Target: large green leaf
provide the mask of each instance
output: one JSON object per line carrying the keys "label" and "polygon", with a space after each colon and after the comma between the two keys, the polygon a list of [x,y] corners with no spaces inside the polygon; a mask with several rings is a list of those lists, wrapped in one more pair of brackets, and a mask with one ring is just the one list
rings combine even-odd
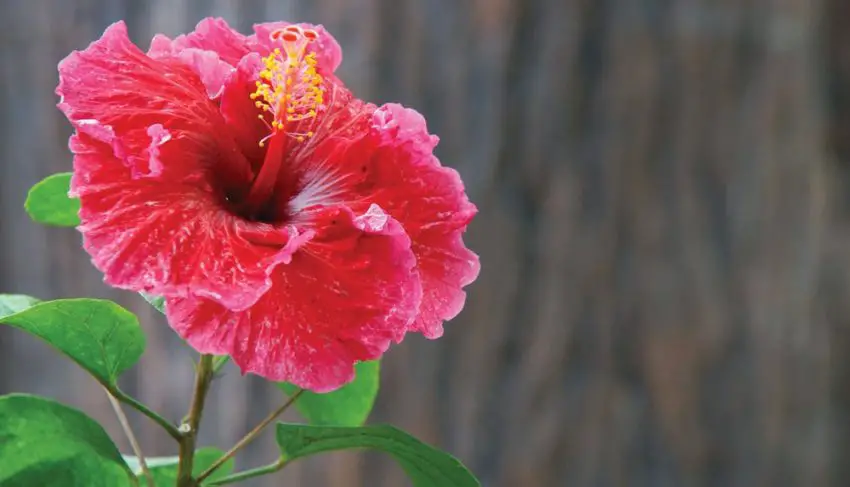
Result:
{"label": "large green leaf", "polygon": [[315,426],[278,423],[276,437],[284,459],[291,460],[328,451],[351,449],[372,449],[386,452],[396,459],[412,481],[415,487],[480,487],[480,483],[462,463],[447,453],[438,450],[420,441],[408,434],[394,427],[386,425],[355,427],[343,427]]}
{"label": "large green leaf", "polygon": [[[149,457],[145,459],[157,487],[173,487],[176,483],[178,474],[177,469],[179,459],[176,455],[169,457]],[[193,475],[197,476],[208,468],[225,453],[220,450],[212,447],[206,447],[196,450],[193,465]],[[233,470],[234,462],[232,458],[228,460],[204,481],[203,485],[228,475]],[[142,477],[140,464],[136,456],[124,456],[125,460],[135,474],[139,476],[141,485],[145,485]]]}
{"label": "large green leaf", "polygon": [[38,299],[24,295],[18,295],[0,294],[0,318],[25,310],[40,302]]}
{"label": "large green leaf", "polygon": [[[304,391],[294,405],[310,424],[317,425],[360,426],[365,422],[370,413],[379,389],[380,375],[380,362],[376,360],[356,364],[356,377],[354,381],[333,392],[322,394]],[[299,389],[288,383],[278,383],[279,387],[291,396]]]}
{"label": "large green leaf", "polygon": [[145,347],[145,337],[136,317],[131,313],[113,302],[95,299],[64,299],[39,303],[22,311],[0,318],[0,323],[18,328],[38,336],[62,352],[89,372],[100,382],[106,385],[116,386],[118,376],[137,362]]}
{"label": "large green leaf", "polygon": [[48,225],[72,227],[80,224],[78,215],[80,204],[79,200],[68,196],[70,185],[71,173],[59,173],[49,176],[32,187],[29,192],[25,204],[25,208],[30,217],[36,222]]}
{"label": "large green leaf", "polygon": [[29,486],[50,487],[118,487],[138,485],[136,478],[124,462],[119,452],[101,426],[79,411],[48,399],[27,395],[16,394],[0,397],[0,486],[7,487]]}

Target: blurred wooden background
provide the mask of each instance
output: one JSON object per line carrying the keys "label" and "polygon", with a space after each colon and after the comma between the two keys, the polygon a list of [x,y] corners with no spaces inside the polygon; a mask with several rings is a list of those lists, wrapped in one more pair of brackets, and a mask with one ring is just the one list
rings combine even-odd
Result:
{"label": "blurred wooden background", "polygon": [[[0,0],[0,292],[20,292],[48,298],[92,295],[113,297],[138,312],[149,333],[149,347],[139,367],[126,378],[126,387],[175,420],[184,413],[191,380],[190,356],[159,317],[135,296],[106,289],[81,250],[74,230],[46,229],[29,222],[22,208],[27,187],[49,173],[69,169],[68,125],[55,108],[56,63],[71,50],[85,47],[111,22],[126,18],[133,38],[145,48],[155,31],[173,35],[190,29],[201,17],[218,14],[246,33],[254,21],[284,19],[326,24],[344,47],[343,79],[364,99],[402,102],[423,112],[442,141],[438,149],[443,162],[460,170],[481,213],[470,230],[467,243],[481,254],[483,270],[464,311],[438,342],[412,338],[386,356],[382,392],[372,421],[390,421],[459,456],[490,486],[659,487],[847,486],[850,482],[850,196],[850,4],[842,0],[196,0]],[[0,330],[0,392],[30,391],[71,401],[104,422],[127,450],[106,399],[93,381],[37,341],[5,329]],[[277,391],[230,368],[215,388],[201,443],[228,446],[282,400]],[[337,454],[326,461],[301,461],[260,485],[373,487],[407,485],[399,468],[383,455]],[[166,436],[134,416],[148,455],[175,452]],[[242,457],[240,466],[260,465],[274,457],[269,435]]]}

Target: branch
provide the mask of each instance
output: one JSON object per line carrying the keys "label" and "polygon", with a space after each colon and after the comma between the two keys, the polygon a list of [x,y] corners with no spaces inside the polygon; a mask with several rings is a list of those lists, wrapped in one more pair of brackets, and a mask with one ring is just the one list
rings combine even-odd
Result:
{"label": "branch", "polygon": [[109,391],[104,388],[106,394],[123,430],[127,437],[134,453],[138,459],[141,470],[146,480],[148,487],[155,487],[154,480],[149,470],[147,463],[127,418],[121,407],[119,402]]}
{"label": "branch", "polygon": [[291,406],[300,396],[305,390],[299,389],[296,393],[292,395],[286,403],[276,410],[271,413],[262,421],[239,441],[227,452],[215,462],[206,470],[198,476],[197,480],[199,483],[204,480],[228,460],[234,456],[238,451],[256,438],[262,431],[266,427]]}
{"label": "branch", "polygon": [[178,428],[181,436],[179,443],[179,454],[177,487],[195,487],[200,484],[200,480],[195,481],[192,477],[192,470],[197,436],[207,393],[213,376],[213,355],[202,355],[197,367],[194,391],[190,408],[186,421]]}

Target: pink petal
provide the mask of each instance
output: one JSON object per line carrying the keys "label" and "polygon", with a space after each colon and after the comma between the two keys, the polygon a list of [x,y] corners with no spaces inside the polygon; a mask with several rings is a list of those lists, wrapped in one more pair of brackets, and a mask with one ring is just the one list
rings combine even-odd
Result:
{"label": "pink petal", "polygon": [[163,34],[158,33],[152,38],[150,47],[147,53],[149,57],[155,58],[165,56],[172,56],[178,50],[173,47],[173,40]]}
{"label": "pink petal", "polygon": [[359,217],[345,207],[326,208],[314,214],[310,221],[314,234],[289,261],[278,266],[272,274],[272,287],[255,305],[243,312],[234,312],[212,301],[196,297],[169,299],[166,307],[169,321],[174,329],[201,353],[229,354],[245,373],[253,373],[274,381],[286,381],[315,392],[329,392],[354,379],[354,363],[380,357],[393,340],[400,341],[416,315],[421,295],[421,289],[409,240],[401,226],[376,206]]}
{"label": "pink petal", "polygon": [[424,118],[417,112],[397,104],[386,104],[374,112],[371,136],[378,146],[371,162],[377,167],[375,186],[385,188],[373,200],[402,223],[412,240],[424,291],[421,311],[413,328],[429,338],[442,336],[442,322],[456,316],[462,308],[465,300],[465,292],[461,289],[477,278],[480,268],[478,257],[463,245],[462,234],[478,210],[467,198],[460,176],[454,169],[443,167],[432,153],[438,139],[428,133]]}
{"label": "pink petal", "polygon": [[177,60],[152,60],[128,41],[124,24],[115,24],[85,51],[73,53],[60,64],[60,106],[78,131],[69,142],[75,156],[71,192],[81,198],[80,226],[85,248],[110,285],[131,290],[171,296],[195,295],[209,297],[237,310],[253,304],[271,284],[267,272],[279,247],[254,244],[246,230],[257,234],[283,232],[280,247],[286,245],[286,230],[240,221],[229,212],[227,199],[251,183],[252,170],[227,132],[225,123],[197,76]]}
{"label": "pink petal", "polygon": [[[295,24],[304,29],[314,29],[318,35],[318,39],[309,45],[307,52],[315,52],[319,70],[323,75],[332,73],[338,68],[342,61],[342,50],[335,38],[321,25],[317,25],[305,23]],[[280,46],[278,42],[271,39],[271,32],[294,24],[286,22],[273,22],[254,25],[255,36],[249,38],[253,45],[253,49],[263,55]]]}
{"label": "pink petal", "polygon": [[[216,107],[208,98],[206,88],[195,73],[175,59],[152,60],[129,41],[125,25],[120,22],[108,27],[102,37],[83,51],[74,51],[59,64],[60,83],[56,91],[62,98],[58,105],[79,132],[111,147],[114,156],[129,169],[130,177],[148,177],[157,176],[180,181],[199,180],[199,175],[212,171],[222,176],[223,181],[241,181],[251,178],[251,169],[226,131],[225,124]],[[169,133],[169,140],[153,144],[159,152],[153,163],[161,165],[152,169],[152,137],[150,131],[152,126],[160,126],[155,132]],[[168,151],[179,156],[167,163],[165,155]]]}
{"label": "pink petal", "polygon": [[343,108],[337,108],[333,114],[336,121],[324,131],[317,133],[318,143],[310,155],[292,165],[292,169],[300,178],[299,190],[290,203],[290,212],[308,212],[311,205],[345,204],[357,211],[362,211],[371,203],[376,203],[402,224],[412,241],[423,286],[422,310],[413,328],[430,339],[442,335],[442,322],[456,316],[463,306],[465,294],[462,288],[475,280],[479,271],[478,257],[464,246],[461,236],[477,210],[466,196],[462,182],[456,170],[442,166],[432,152],[438,139],[428,133],[423,116],[394,103],[377,108],[351,101]]}
{"label": "pink petal", "polygon": [[164,166],[161,157],[161,152],[160,147],[172,139],[171,133],[160,124],[155,124],[148,127],[147,133],[152,139],[147,151],[148,157],[148,171],[151,176],[157,176],[163,173]]}
{"label": "pink petal", "polygon": [[461,289],[471,283],[477,278],[480,268],[478,256],[467,248],[462,241],[462,230],[447,233],[431,232],[422,232],[412,248],[417,258],[417,268],[423,285],[423,297],[418,317],[412,328],[430,339],[439,338],[443,333],[442,323],[453,318],[459,314],[465,303],[466,293]]}
{"label": "pink petal", "polygon": [[217,53],[193,48],[186,48],[175,55],[194,71],[200,78],[206,87],[209,98],[214,99],[218,98],[222,93],[225,83],[232,75],[235,70],[234,67],[220,59]]}
{"label": "pink petal", "polygon": [[90,254],[95,267],[104,273],[104,280],[114,287],[166,296],[204,296],[235,310],[247,308],[255,303],[272,284],[268,274],[279,260],[285,260],[301,243],[299,235],[285,228],[275,228],[270,225],[243,221],[223,207],[216,194],[196,186],[149,178],[134,180],[125,176],[126,169],[116,162],[109,162],[109,153],[103,148],[99,151],[91,146],[89,152],[77,152],[74,166],[89,177],[81,183],[79,179],[74,183],[87,189],[81,195],[80,226],[85,250]]}
{"label": "pink petal", "polygon": [[234,67],[239,63],[240,59],[250,52],[250,39],[230,27],[223,18],[205,18],[198,23],[194,31],[188,34],[179,36],[172,41],[172,49],[178,51],[188,48],[196,48],[202,50],[215,52],[225,62]]}
{"label": "pink petal", "polygon": [[207,18],[200,21],[193,32],[178,37],[172,40],[161,34],[154,35],[148,55],[156,59],[175,57],[181,60],[199,76],[207,88],[209,97],[214,99],[220,96],[226,81],[233,73],[241,58],[249,53],[247,38],[229,27],[222,18]]}

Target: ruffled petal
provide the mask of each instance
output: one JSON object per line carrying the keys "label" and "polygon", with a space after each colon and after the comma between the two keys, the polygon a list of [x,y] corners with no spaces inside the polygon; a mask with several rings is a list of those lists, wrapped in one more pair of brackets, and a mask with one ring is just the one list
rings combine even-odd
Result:
{"label": "ruffled petal", "polygon": [[233,74],[240,60],[250,52],[247,38],[233,29],[222,18],[207,18],[200,21],[193,32],[179,36],[173,40],[161,34],[156,34],[152,40],[148,55],[154,58],[175,57],[181,60],[197,74],[206,86],[210,99],[217,99],[221,94],[225,83]]}
{"label": "ruffled petal", "polygon": [[[84,51],[73,53],[60,64],[60,106],[78,131],[70,140],[70,147],[75,156],[71,192],[82,200],[80,214],[84,245],[96,267],[104,272],[106,282],[116,287],[168,296],[206,296],[234,309],[247,308],[270,287],[269,264],[287,243],[287,231],[260,224],[241,221],[228,210],[230,198],[238,197],[254,177],[250,167],[231,138],[216,106],[209,100],[204,86],[195,74],[178,60],[149,58],[129,42],[123,23],[108,27],[102,38]],[[281,233],[285,235],[262,238],[279,240],[277,247],[255,242],[257,235]]]}
{"label": "ruffled petal", "polygon": [[317,40],[308,46],[307,51],[316,53],[317,65],[319,71],[324,75],[332,74],[342,62],[342,50],[335,38],[321,25],[317,25],[306,23],[293,24],[288,22],[273,22],[254,25],[255,36],[251,36],[249,40],[253,45],[253,49],[263,55],[280,46],[278,42],[271,39],[271,33],[278,29],[282,29],[290,25],[297,25],[304,29],[314,29],[318,35]]}
{"label": "ruffled petal", "polygon": [[[159,177],[185,182],[204,182],[206,174],[213,173],[228,186],[251,181],[251,168],[229,135],[216,105],[209,100],[206,88],[196,74],[177,59],[151,59],[130,42],[123,21],[108,27],[102,37],[83,51],[74,51],[59,64],[60,82],[56,91],[62,98],[58,105],[78,131],[96,141],[110,146],[116,159],[125,166],[131,178]],[[174,152],[180,155],[166,164],[162,151]],[[152,154],[151,149],[156,149],[160,154]]]}
{"label": "ruffled petal", "polygon": [[318,392],[332,391],[353,379],[355,362],[379,358],[393,340],[400,341],[416,316],[422,294],[409,239],[400,224],[374,205],[365,213],[358,216],[345,207],[326,208],[313,214],[309,239],[301,239],[298,250],[272,272],[272,287],[255,305],[241,313],[236,313],[210,300],[193,297],[168,300],[166,308],[170,324],[191,346],[202,353],[229,354],[244,373],[253,373],[274,381],[287,381],[303,388]]}
{"label": "ruffled petal", "polygon": [[243,221],[225,209],[214,193],[197,186],[147,178],[136,180],[127,177],[125,169],[111,155],[105,146],[82,142],[81,135],[73,138],[75,174],[86,174],[90,179],[76,185],[86,188],[81,195],[80,226],[85,250],[89,253],[96,268],[103,272],[105,282],[114,287],[166,296],[204,296],[235,310],[247,308],[254,304],[272,284],[268,274],[278,260],[285,260],[293,251],[291,237],[298,243],[297,235],[285,228],[276,228],[270,225]]}
{"label": "ruffled petal", "polygon": [[476,279],[480,270],[479,257],[465,246],[462,239],[462,230],[450,232],[423,232],[412,247],[417,259],[417,269],[421,277],[423,288],[423,298],[418,317],[412,328],[431,340],[443,335],[443,322],[451,319],[458,315],[465,305],[466,294],[462,289]]}
{"label": "ruffled petal", "polygon": [[380,166],[376,174],[380,182],[373,183],[383,191],[376,193],[374,201],[399,220],[411,237],[424,290],[422,305],[414,329],[421,332],[428,338],[437,338],[443,334],[442,323],[456,316],[462,309],[465,299],[463,288],[477,278],[480,268],[479,257],[464,246],[461,236],[478,210],[468,199],[459,174],[453,169],[442,166],[432,152],[438,141],[437,137],[429,134],[423,117],[417,112],[397,104],[387,104],[377,109],[372,118],[371,139],[377,143],[377,149],[371,161],[373,167]]}
{"label": "ruffled petal", "polygon": [[461,235],[478,210],[467,198],[461,179],[455,170],[442,166],[432,152],[438,139],[428,133],[424,119],[420,114],[396,104],[386,105],[377,109],[353,100],[344,107],[336,109],[334,126],[316,134],[320,141],[309,156],[299,161],[295,168],[300,178],[299,190],[290,201],[290,211],[296,214],[308,213],[311,205],[344,204],[360,212],[369,204],[376,203],[401,223],[412,240],[424,291],[421,312],[413,328],[431,339],[441,336],[443,322],[456,316],[463,306],[465,298],[463,287],[475,280],[479,271],[478,257],[464,246]]}
{"label": "ruffled petal", "polygon": [[235,68],[219,58],[218,54],[213,51],[209,51],[191,48],[187,48],[175,53],[174,55],[192,69],[199,77],[206,87],[208,95],[210,99],[216,99],[220,97],[223,91],[226,81],[233,75]]}
{"label": "ruffled petal", "polygon": [[231,28],[223,18],[205,18],[198,23],[194,31],[185,35],[181,35],[171,41],[172,49],[178,51],[189,48],[194,48],[202,50],[215,52],[223,61],[235,67],[243,57],[249,53],[251,44],[248,37]]}

